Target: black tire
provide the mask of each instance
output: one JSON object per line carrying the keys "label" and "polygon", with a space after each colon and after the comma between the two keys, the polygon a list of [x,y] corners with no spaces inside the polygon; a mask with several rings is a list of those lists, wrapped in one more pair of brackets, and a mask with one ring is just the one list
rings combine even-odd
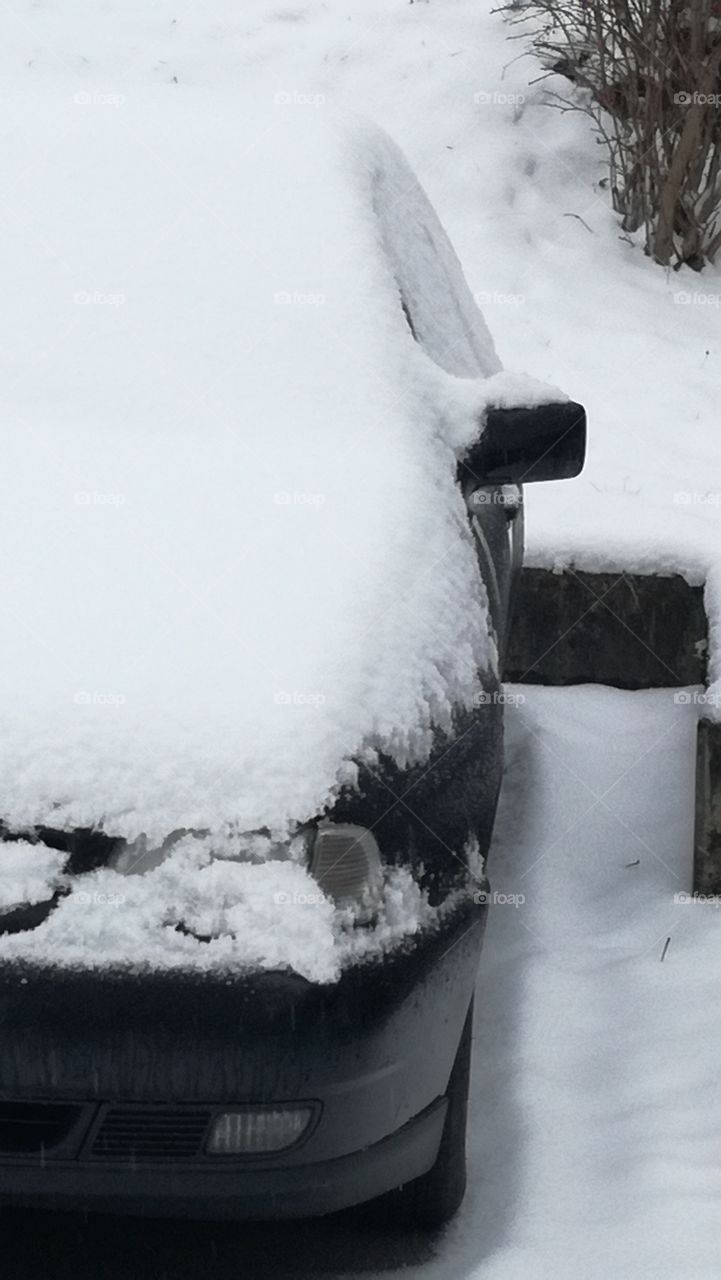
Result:
{"label": "black tire", "polygon": [[405,1226],[435,1231],[455,1215],[463,1199],[466,1187],[466,1136],[472,1041],[473,1005],[471,1000],[446,1093],[448,1105],[442,1138],[435,1164],[427,1173],[381,1197],[374,1204],[375,1216],[388,1226]]}

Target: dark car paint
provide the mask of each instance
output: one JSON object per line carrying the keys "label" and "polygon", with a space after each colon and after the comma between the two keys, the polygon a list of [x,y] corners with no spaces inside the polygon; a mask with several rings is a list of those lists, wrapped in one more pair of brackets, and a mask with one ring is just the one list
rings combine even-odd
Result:
{"label": "dark car paint", "polygon": [[[6,964],[0,973],[0,1098],[84,1103],[81,1120],[68,1141],[44,1152],[4,1154],[0,1163],[0,1202],[43,1203],[66,1207],[139,1208],[148,1196],[154,1212],[184,1212],[193,1204],[199,1214],[231,1213],[236,1217],[324,1213],[390,1189],[400,1166],[406,1178],[424,1172],[435,1160],[442,1124],[438,1113],[472,993],[485,920],[486,903],[460,893],[438,929],[425,931],[399,952],[346,970],[336,984],[317,985],[291,974],[267,974],[240,979],[46,969]],[[162,1102],[182,1118],[184,1108],[299,1100],[316,1103],[319,1117],[307,1140],[279,1155],[241,1160],[201,1156],[191,1161],[104,1160],[88,1151],[88,1133],[108,1102],[152,1108]],[[259,1201],[258,1186],[263,1186],[269,1202]]]}

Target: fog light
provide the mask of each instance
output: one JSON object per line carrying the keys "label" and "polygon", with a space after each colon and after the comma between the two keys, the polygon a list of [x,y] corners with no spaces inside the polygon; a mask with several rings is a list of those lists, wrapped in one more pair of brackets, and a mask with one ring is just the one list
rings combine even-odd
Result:
{"label": "fog light", "polygon": [[319,824],[314,843],[311,864],[311,872],[326,895],[330,897],[340,906],[353,906],[356,910],[356,918],[361,923],[368,922],[378,909],[383,894],[383,874],[380,851],[374,836],[367,828],[351,824],[336,824],[329,822]]}
{"label": "fog light", "polygon": [[213,1155],[251,1155],[280,1151],[294,1145],[307,1130],[313,1117],[313,1108],[308,1106],[290,1108],[245,1108],[222,1113],[214,1118],[207,1144],[207,1153]]}

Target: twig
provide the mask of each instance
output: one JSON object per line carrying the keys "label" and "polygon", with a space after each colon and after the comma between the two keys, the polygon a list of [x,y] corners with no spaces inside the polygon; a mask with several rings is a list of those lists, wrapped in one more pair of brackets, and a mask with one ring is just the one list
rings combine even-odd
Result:
{"label": "twig", "polygon": [[593,230],[588,224],[579,214],[568,212],[563,215],[565,217],[571,217],[576,219],[592,234],[596,234]]}
{"label": "twig", "polygon": [[660,959],[662,963],[665,958],[669,948],[671,940],[670,935],[666,939]]}

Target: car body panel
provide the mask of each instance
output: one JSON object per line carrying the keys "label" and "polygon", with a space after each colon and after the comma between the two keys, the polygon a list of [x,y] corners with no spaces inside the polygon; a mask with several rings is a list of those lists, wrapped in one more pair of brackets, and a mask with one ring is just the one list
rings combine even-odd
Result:
{"label": "car body panel", "polygon": [[[27,1194],[67,1198],[76,1187],[77,1204],[93,1199],[94,1173],[109,1163],[93,1154],[90,1136],[100,1109],[119,1100],[141,1108],[177,1104],[177,1113],[203,1105],[212,1113],[235,1104],[311,1100],[319,1116],[307,1138],[288,1151],[238,1161],[198,1154],[174,1183],[166,1166],[181,1167],[184,1159],[163,1161],[166,1173],[158,1178],[158,1194],[183,1198],[204,1171],[215,1188],[225,1183],[237,1216],[259,1213],[257,1194],[241,1195],[242,1173],[263,1169],[270,1187],[283,1170],[302,1170],[316,1213],[340,1206],[321,1167],[380,1144],[437,1104],[444,1094],[473,990],[487,907],[471,895],[460,901],[441,926],[378,962],[350,967],[337,983],[321,986],[287,974],[263,974],[256,980],[201,979],[178,975],[36,971],[6,967],[0,975],[0,1101],[66,1101],[82,1106],[82,1118],[70,1139],[52,1151],[3,1153],[0,1159],[0,1202],[25,1201]],[[402,1161],[418,1177],[433,1146],[431,1124],[422,1143],[401,1141]],[[124,1168],[142,1168],[146,1186],[151,1165],[128,1156]],[[132,1179],[118,1194],[132,1193]],[[287,1209],[301,1204],[294,1194]]]}
{"label": "car body panel", "polygon": [[447,1102],[440,1097],[424,1112],[387,1138],[352,1154],[314,1163],[272,1167],[226,1166],[222,1168],[192,1165],[130,1167],[126,1164],[92,1165],[62,1161],[51,1167],[20,1165],[0,1170],[0,1203],[68,1210],[82,1208],[104,1213],[222,1219],[279,1219],[322,1215],[360,1204],[425,1173],[433,1164],[440,1144]]}

